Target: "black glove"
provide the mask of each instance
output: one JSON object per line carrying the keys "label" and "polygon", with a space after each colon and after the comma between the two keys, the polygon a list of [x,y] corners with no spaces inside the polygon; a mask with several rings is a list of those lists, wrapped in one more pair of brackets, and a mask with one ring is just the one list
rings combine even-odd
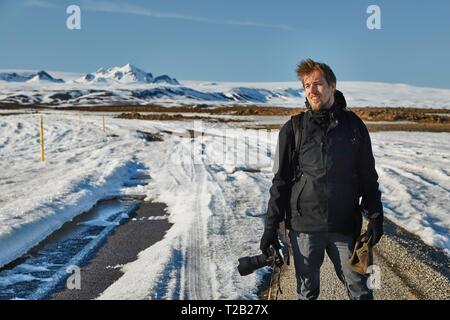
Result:
{"label": "black glove", "polygon": [[368,241],[366,240],[371,239],[370,244],[373,246],[377,244],[380,240],[383,234],[384,234],[383,229],[383,216],[379,215],[375,217],[370,219],[368,225],[366,235],[363,240],[364,241]]}
{"label": "black glove", "polygon": [[260,248],[263,254],[267,255],[265,256],[270,256],[270,251],[269,249],[272,244],[276,249],[279,249],[280,247],[278,240],[278,238],[277,229],[271,228],[266,228],[264,231],[263,235],[260,242]]}

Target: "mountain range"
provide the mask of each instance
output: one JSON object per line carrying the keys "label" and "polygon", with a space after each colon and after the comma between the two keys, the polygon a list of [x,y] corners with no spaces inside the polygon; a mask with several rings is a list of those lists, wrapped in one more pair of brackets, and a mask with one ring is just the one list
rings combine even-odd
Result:
{"label": "mountain range", "polygon": [[151,83],[177,85],[181,84],[176,79],[166,75],[162,75],[155,77],[151,73],[146,72],[131,64],[127,64],[121,67],[101,68],[94,72],[86,74],[80,78],[74,80],[66,81],[62,79],[53,78],[47,71],[31,72],[0,72],[0,80],[8,82],[40,82],[63,83],[86,84],[142,84]]}
{"label": "mountain range", "polygon": [[0,80],[1,80],[9,82],[29,82],[46,81],[56,83],[62,83],[66,82],[63,79],[59,79],[53,78],[50,74],[45,71],[41,70],[41,71],[33,73],[26,72],[22,73],[12,72],[0,72]]}
{"label": "mountain range", "polygon": [[[221,105],[250,104],[293,107],[304,106],[305,93],[300,82],[275,82],[271,83],[183,81],[181,83],[167,75],[155,76],[130,64],[100,70],[85,75],[57,72],[52,72],[56,77],[45,71],[0,71],[0,107],[10,105],[64,107],[102,105],[144,105],[159,103],[166,106],[186,105]],[[450,89],[427,88],[398,83],[338,81],[338,89],[344,93],[349,106],[413,107],[450,109]]]}
{"label": "mountain range", "polygon": [[110,83],[112,82],[125,84],[142,83],[162,83],[174,85],[178,85],[180,84],[177,80],[166,75],[163,75],[155,77],[151,73],[143,71],[135,66],[130,64],[125,65],[120,67],[114,67],[106,69],[102,68],[98,69],[96,72],[87,74],[81,78],[74,81],[74,82],[87,84],[92,83]]}

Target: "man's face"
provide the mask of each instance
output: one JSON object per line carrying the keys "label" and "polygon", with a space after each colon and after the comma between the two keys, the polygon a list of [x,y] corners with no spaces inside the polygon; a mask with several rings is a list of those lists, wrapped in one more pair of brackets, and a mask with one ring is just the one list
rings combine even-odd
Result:
{"label": "man's face", "polygon": [[303,85],[306,93],[307,99],[313,110],[318,110],[322,108],[326,109],[330,107],[334,103],[334,99],[335,83],[328,84],[326,80],[322,74],[319,70],[315,70],[307,75],[303,76]]}

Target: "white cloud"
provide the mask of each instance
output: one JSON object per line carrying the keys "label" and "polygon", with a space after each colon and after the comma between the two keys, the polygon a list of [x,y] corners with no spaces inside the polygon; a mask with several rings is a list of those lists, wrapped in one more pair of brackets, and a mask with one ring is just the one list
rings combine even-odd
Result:
{"label": "white cloud", "polygon": [[86,0],[81,3],[83,7],[89,10],[103,12],[125,13],[166,19],[173,19],[184,20],[205,23],[240,26],[261,27],[274,28],[286,30],[293,30],[293,28],[285,25],[267,24],[250,21],[243,21],[223,19],[212,19],[200,16],[189,15],[174,13],[156,11],[132,4],[122,3],[116,3],[108,1],[96,1]]}
{"label": "white cloud", "polygon": [[49,8],[59,8],[59,6],[52,2],[47,1],[43,0],[29,0],[25,2],[25,5],[30,7]]}
{"label": "white cloud", "polygon": [[[122,2],[121,3],[101,0],[83,0],[80,6],[82,10],[126,14],[130,14],[150,17],[164,19],[171,19],[191,21],[201,23],[227,25],[249,27],[256,27],[278,29],[288,31],[294,31],[295,29],[286,25],[260,23],[260,22],[242,20],[217,19],[213,19],[205,17],[193,15],[188,15],[176,13],[155,11],[141,6]],[[42,0],[30,0],[26,2],[26,6],[46,8],[55,8],[59,7],[53,2]]]}

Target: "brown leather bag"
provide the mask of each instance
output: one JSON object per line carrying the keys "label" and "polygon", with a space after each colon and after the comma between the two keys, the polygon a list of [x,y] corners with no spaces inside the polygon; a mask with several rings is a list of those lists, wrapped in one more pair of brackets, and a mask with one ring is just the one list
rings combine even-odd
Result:
{"label": "brown leather bag", "polygon": [[372,245],[370,245],[370,238],[363,242],[366,234],[364,233],[358,237],[354,249],[353,254],[347,262],[347,264],[351,270],[352,270],[363,275],[367,275],[369,274],[367,270],[369,266],[373,264],[373,254]]}

